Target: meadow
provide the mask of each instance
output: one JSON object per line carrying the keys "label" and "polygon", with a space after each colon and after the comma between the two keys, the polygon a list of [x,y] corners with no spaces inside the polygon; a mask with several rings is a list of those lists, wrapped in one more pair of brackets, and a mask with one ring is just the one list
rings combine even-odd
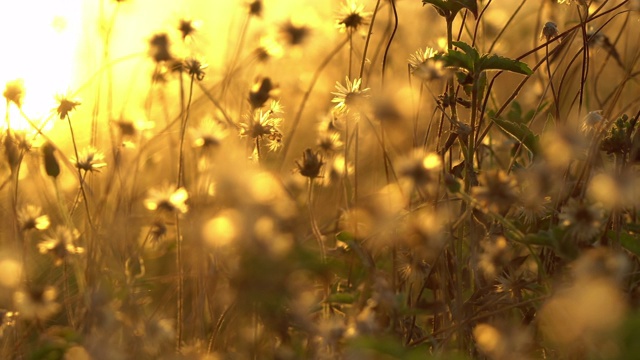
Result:
{"label": "meadow", "polygon": [[640,31],[640,0],[397,0],[265,1],[30,0],[0,7],[0,41],[4,50],[0,81],[4,96],[0,169],[0,359],[634,359],[640,357],[640,176]]}

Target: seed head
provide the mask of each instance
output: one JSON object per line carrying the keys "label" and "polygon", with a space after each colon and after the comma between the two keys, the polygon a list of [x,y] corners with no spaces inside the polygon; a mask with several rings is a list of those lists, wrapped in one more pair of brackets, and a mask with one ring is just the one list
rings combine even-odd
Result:
{"label": "seed head", "polygon": [[79,100],[70,98],[69,95],[57,95],[56,98],[59,104],[56,111],[59,116],[60,120],[65,119],[71,111],[75,110],[76,107],[82,103]]}
{"label": "seed head", "polygon": [[543,27],[541,34],[541,38],[545,38],[548,41],[553,38],[558,36],[559,32],[558,28],[556,24],[552,22],[547,22]]}
{"label": "seed head", "polygon": [[301,175],[313,179],[319,176],[320,171],[324,163],[322,157],[319,152],[314,152],[308,147],[303,153],[302,163],[296,160],[296,164]]}
{"label": "seed head", "polygon": [[170,43],[168,35],[165,33],[161,33],[153,36],[149,42],[149,53],[156,63],[158,63],[171,60],[173,58],[169,51]]}
{"label": "seed head", "polygon": [[22,79],[16,79],[6,83],[5,90],[3,94],[8,103],[12,102],[20,108],[22,105],[22,101],[25,95],[24,82]]}

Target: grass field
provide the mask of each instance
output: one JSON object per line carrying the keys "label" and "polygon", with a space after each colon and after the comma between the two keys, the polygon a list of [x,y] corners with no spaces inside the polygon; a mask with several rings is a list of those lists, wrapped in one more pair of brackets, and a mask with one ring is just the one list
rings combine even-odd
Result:
{"label": "grass field", "polygon": [[640,220],[640,130],[640,0],[415,0],[309,1],[30,0],[0,7],[0,42],[4,49],[0,81],[5,99],[0,164],[0,359],[634,359],[640,356]]}

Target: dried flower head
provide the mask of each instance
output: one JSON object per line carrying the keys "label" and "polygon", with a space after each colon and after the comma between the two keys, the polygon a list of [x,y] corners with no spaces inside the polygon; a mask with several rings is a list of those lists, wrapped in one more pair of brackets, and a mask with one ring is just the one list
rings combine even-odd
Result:
{"label": "dried flower head", "polygon": [[272,36],[263,36],[260,40],[260,45],[254,51],[259,62],[266,62],[272,58],[281,58],[284,53],[283,46]]}
{"label": "dried flower head", "polygon": [[59,104],[56,111],[59,116],[60,120],[65,119],[71,111],[76,110],[74,109],[82,103],[76,99],[71,99],[69,95],[56,95],[56,99]]}
{"label": "dried flower head", "polygon": [[518,199],[516,186],[517,184],[516,180],[500,169],[482,173],[479,177],[480,186],[472,188],[471,195],[476,199],[483,210],[504,215],[509,209]]}
{"label": "dried flower head", "polygon": [[205,149],[211,149],[219,146],[224,138],[229,134],[225,126],[220,122],[208,117],[201,121],[197,127],[190,129],[194,142],[194,146]]}
{"label": "dried flower head", "polygon": [[100,169],[107,166],[106,161],[104,163],[105,155],[101,152],[92,147],[88,147],[78,152],[78,160],[74,157],[71,158],[71,163],[75,165],[75,167],[86,172],[99,172],[99,168]]}
{"label": "dried flower head", "polygon": [[191,36],[199,29],[201,22],[196,20],[182,19],[181,18],[179,22],[178,29],[182,36],[183,40],[186,40],[186,38]]}
{"label": "dried flower head", "polygon": [[581,128],[583,131],[588,132],[592,130],[594,130],[603,122],[601,121],[605,118],[602,116],[602,110],[597,110],[589,112],[585,117],[584,117]]}
{"label": "dried flower head", "polygon": [[309,36],[311,32],[310,28],[304,25],[299,24],[293,21],[294,20],[290,20],[281,25],[280,30],[280,34],[287,44],[293,46],[297,46],[303,44]]}
{"label": "dried flower head", "polygon": [[188,58],[182,63],[182,67],[187,74],[193,78],[197,79],[198,81],[202,81],[206,75],[204,71],[209,65],[203,63],[199,60],[195,58]]}
{"label": "dried flower head", "polygon": [[319,152],[313,152],[310,148],[306,148],[303,154],[302,162],[297,161],[295,162],[301,175],[313,179],[319,176],[320,171],[324,163],[322,157]]}
{"label": "dried flower head", "polygon": [[416,191],[423,195],[433,194],[437,188],[442,164],[440,156],[434,153],[426,153],[421,149],[415,149],[412,153],[400,161],[397,168],[397,172],[400,179],[407,191]]}
{"label": "dried flower head", "polygon": [[336,82],[336,87],[337,91],[331,93],[336,96],[330,102],[336,103],[335,108],[338,112],[343,113],[348,112],[350,108],[357,108],[362,105],[364,101],[368,96],[369,88],[361,89],[362,78],[357,78],[352,81],[347,77],[345,77],[346,86],[341,84],[340,82]]}
{"label": "dried flower head", "polygon": [[49,285],[45,287],[35,287],[27,289],[19,290],[14,293],[14,303],[21,316],[27,319],[44,320],[57,313],[60,309],[60,305],[55,301],[57,297],[57,290]]}
{"label": "dried flower head", "polygon": [[263,10],[263,5],[262,0],[255,0],[247,4],[249,13],[250,15],[258,17],[261,17]]}
{"label": "dried flower head", "polygon": [[150,189],[148,193],[148,197],[144,200],[144,206],[151,211],[155,211],[157,210],[172,213],[176,212],[185,213],[188,211],[188,207],[185,202],[188,200],[189,196],[187,190],[181,187],[176,189],[174,185],[166,185]]}
{"label": "dried flower head", "polygon": [[332,155],[336,153],[341,150],[344,145],[340,137],[340,132],[330,131],[322,131],[318,136],[317,143],[318,148],[325,154]]}
{"label": "dried flower head", "polygon": [[346,0],[343,4],[339,13],[336,19],[337,26],[341,32],[347,32],[351,33],[357,30],[358,28],[369,24],[372,14],[369,12],[364,12],[364,5],[360,5],[354,0]]}
{"label": "dried flower head", "polygon": [[261,108],[268,100],[276,95],[277,91],[277,87],[273,83],[269,77],[265,77],[263,78],[259,78],[254,84],[250,90],[249,95],[249,100],[250,104],[254,109]]}
{"label": "dried flower head", "polygon": [[595,237],[600,234],[605,220],[603,208],[595,204],[591,205],[572,197],[564,207],[563,205],[559,218],[561,225],[568,229],[568,235],[576,241],[580,243],[587,243],[593,241]]}
{"label": "dried flower head", "polygon": [[[543,27],[541,34],[541,38],[543,38],[549,41],[553,38],[558,36],[559,35],[559,31],[557,25],[553,22],[547,22]],[[557,40],[560,41],[560,39]]]}
{"label": "dried flower head", "polygon": [[6,82],[5,91],[2,93],[8,103],[12,102],[20,108],[22,105],[22,101],[25,95],[24,80],[22,79],[18,79],[10,81]]}
{"label": "dried flower head", "polygon": [[50,253],[55,257],[56,266],[62,264],[69,255],[84,253],[84,249],[75,245],[74,243],[78,238],[80,234],[76,231],[64,226],[57,226],[54,232],[37,245],[41,254]]}
{"label": "dried flower head", "polygon": [[49,216],[42,214],[42,210],[40,207],[32,205],[27,205],[18,210],[17,215],[18,222],[21,230],[26,231],[34,229],[39,230],[44,230],[48,228],[50,224]]}
{"label": "dried flower head", "polygon": [[169,49],[170,45],[169,36],[165,33],[161,33],[153,35],[149,42],[149,53],[156,63],[158,63],[171,60],[173,57],[171,54]]}

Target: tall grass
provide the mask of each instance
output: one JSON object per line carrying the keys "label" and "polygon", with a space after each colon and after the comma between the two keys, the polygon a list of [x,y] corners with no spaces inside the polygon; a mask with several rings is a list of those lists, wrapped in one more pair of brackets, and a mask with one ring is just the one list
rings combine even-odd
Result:
{"label": "tall grass", "polygon": [[[54,127],[45,131],[37,115],[23,111],[23,96],[31,90],[18,80],[7,83],[4,93],[7,106],[0,177],[0,357],[10,359],[267,359],[334,358],[463,359],[633,359],[637,354],[640,227],[638,223],[640,140],[638,1],[625,0],[523,1],[461,0],[325,2],[252,1],[221,5],[186,0],[183,13],[154,27],[159,8],[132,0],[101,2],[84,10],[101,24],[98,33],[88,29],[85,36],[101,56],[81,58],[76,69],[85,76],[75,91],[59,97],[49,117]],[[229,19],[226,32],[216,28],[219,17]]]}

